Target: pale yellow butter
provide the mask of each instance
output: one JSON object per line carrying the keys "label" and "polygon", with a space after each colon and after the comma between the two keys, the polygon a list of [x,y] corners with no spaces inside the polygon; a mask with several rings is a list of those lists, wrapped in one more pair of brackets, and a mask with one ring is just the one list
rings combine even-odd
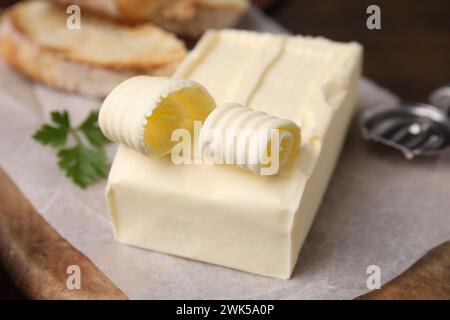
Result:
{"label": "pale yellow butter", "polygon": [[136,76],[121,83],[113,89],[103,102],[99,114],[99,126],[106,137],[113,141],[122,143],[135,150],[149,156],[160,156],[170,153],[173,144],[171,138],[173,130],[184,128],[192,133],[194,121],[203,121],[215,107],[215,102],[204,87],[193,81],[181,79],[174,79],[162,77]]}
{"label": "pale yellow butter", "polygon": [[319,38],[295,37],[227,30],[208,32],[184,61],[176,73],[176,77],[191,79],[205,86],[219,105],[229,102],[236,102],[278,117],[292,120],[302,128],[301,137],[302,147],[297,159],[273,176],[259,176],[232,166],[204,165],[175,166],[169,157],[151,159],[124,146],[120,146],[112,166],[108,182],[107,196],[116,238],[124,243],[272,277],[289,278],[296,263],[299,251],[310,227],[336,163],[355,104],[357,84],[360,74],[362,47],[355,43],[343,44]]}
{"label": "pale yellow butter", "polygon": [[[257,111],[235,103],[228,103],[214,109],[205,120],[201,129],[198,144],[203,155],[212,155],[209,162],[213,164],[235,164],[254,173],[262,175],[273,175],[278,173],[280,168],[296,157],[300,144],[300,129],[293,121],[277,118],[261,111]],[[209,159],[203,159],[206,164]]]}
{"label": "pale yellow butter", "polygon": [[[197,163],[236,164],[257,174],[266,175],[278,174],[279,168],[295,157],[300,145],[300,129],[293,121],[272,116],[235,103],[225,104],[216,108],[216,103],[205,88],[196,81],[163,77],[135,76],[121,83],[112,90],[104,101],[100,109],[98,122],[103,134],[110,140],[121,143],[130,148],[150,157],[164,156],[170,153],[174,164],[191,164],[193,160]],[[201,132],[197,133],[195,129],[201,127]]]}

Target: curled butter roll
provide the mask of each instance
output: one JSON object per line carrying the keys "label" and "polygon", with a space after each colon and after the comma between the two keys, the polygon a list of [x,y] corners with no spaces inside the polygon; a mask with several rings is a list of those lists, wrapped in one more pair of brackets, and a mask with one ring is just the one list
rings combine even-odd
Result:
{"label": "curled butter roll", "polygon": [[298,152],[301,142],[300,128],[292,121],[271,116],[263,112],[253,110],[247,107],[232,102],[215,108],[206,119],[200,132],[198,146],[202,150],[203,158],[210,156],[205,162],[234,164],[260,175],[273,175],[278,173],[280,167],[286,164]]}
{"label": "curled butter roll", "polygon": [[194,81],[161,77],[137,76],[123,82],[113,89],[103,102],[99,115],[99,125],[102,131],[110,140],[122,143],[137,151],[150,156],[160,156],[170,153],[174,142],[170,141],[173,130],[183,128],[193,132],[194,121],[203,121],[216,106],[215,101],[205,88]]}

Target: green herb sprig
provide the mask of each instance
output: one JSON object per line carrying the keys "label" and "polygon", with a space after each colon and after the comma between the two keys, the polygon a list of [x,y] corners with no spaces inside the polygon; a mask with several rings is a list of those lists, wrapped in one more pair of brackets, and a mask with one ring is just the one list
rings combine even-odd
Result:
{"label": "green herb sprig", "polygon": [[73,182],[82,188],[86,187],[101,177],[106,177],[108,168],[107,157],[102,147],[110,142],[103,134],[98,125],[98,111],[94,111],[90,112],[86,119],[77,127],[72,127],[70,121],[69,115],[67,111],[60,112],[56,111],[51,113],[51,123],[42,125],[40,129],[33,134],[34,139],[44,145],[47,145],[57,150],[58,165]]}

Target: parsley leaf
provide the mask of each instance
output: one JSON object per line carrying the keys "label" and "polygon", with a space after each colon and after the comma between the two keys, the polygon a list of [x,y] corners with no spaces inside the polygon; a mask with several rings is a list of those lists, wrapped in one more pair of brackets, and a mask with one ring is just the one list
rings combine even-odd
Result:
{"label": "parsley leaf", "polygon": [[69,117],[67,111],[61,112],[51,112],[51,118],[54,125],[44,124],[33,136],[33,138],[38,141],[45,145],[49,145],[53,147],[57,147],[63,145],[67,142],[68,135],[70,130],[70,124]]}
{"label": "parsley leaf", "polygon": [[[43,144],[57,149],[58,165],[73,182],[83,188],[94,182],[99,178],[107,176],[107,170],[108,166],[106,153],[102,150],[102,146],[110,142],[103,134],[98,125],[98,111],[92,111],[78,128],[71,128],[69,115],[67,111],[62,112],[51,112],[51,124],[44,124],[33,136],[34,139]],[[72,146],[67,146],[69,138],[72,137]],[[91,146],[85,146],[86,140]],[[81,134],[87,139],[81,139]]]}
{"label": "parsley leaf", "polygon": [[99,149],[89,148],[82,145],[77,145],[74,147],[60,150],[58,153],[58,159],[59,157],[58,166],[65,171],[66,175],[72,179],[74,183],[83,188],[87,187],[88,185],[97,180],[98,177],[105,177],[107,174],[107,158],[104,152]]}
{"label": "parsley leaf", "polygon": [[53,122],[60,125],[61,127],[66,128],[70,128],[70,123],[69,116],[67,111],[60,112],[54,111],[55,112],[51,112],[51,118]]}
{"label": "parsley leaf", "polygon": [[98,125],[98,117],[99,111],[92,111],[83,123],[79,127],[79,129],[90,143],[95,146],[100,146],[104,144],[111,143],[103,134]]}

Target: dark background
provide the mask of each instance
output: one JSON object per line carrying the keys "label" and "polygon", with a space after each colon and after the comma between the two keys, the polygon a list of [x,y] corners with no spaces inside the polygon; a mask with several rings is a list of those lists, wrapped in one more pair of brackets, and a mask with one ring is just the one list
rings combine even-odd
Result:
{"label": "dark background", "polygon": [[[429,94],[434,88],[450,81],[450,0],[390,0],[376,1],[354,0],[293,0],[282,2],[268,13],[294,33],[317,35],[340,41],[357,41],[364,45],[365,51],[364,75],[393,91],[401,97],[410,100],[426,100]],[[379,6],[381,10],[381,30],[367,30],[366,25],[367,16],[366,9],[371,3]]]}
{"label": "dark background", "polygon": [[[331,39],[341,41],[357,41],[364,45],[365,50],[364,75],[408,100],[426,100],[430,91],[440,85],[450,81],[450,0],[392,0],[376,1],[354,0],[285,0],[268,9],[268,14],[294,33],[324,36]],[[381,7],[381,30],[367,30],[366,25],[367,14],[366,9],[370,4],[375,4]],[[16,290],[0,267],[0,299],[8,299],[21,298],[20,293]]]}

